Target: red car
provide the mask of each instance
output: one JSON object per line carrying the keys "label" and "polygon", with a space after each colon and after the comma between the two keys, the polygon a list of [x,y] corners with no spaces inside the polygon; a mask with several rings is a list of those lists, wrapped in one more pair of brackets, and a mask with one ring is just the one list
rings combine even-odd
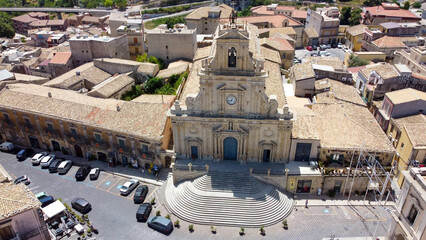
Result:
{"label": "red car", "polygon": [[313,47],[311,46],[309,46],[305,48],[309,51],[312,51],[313,49]]}

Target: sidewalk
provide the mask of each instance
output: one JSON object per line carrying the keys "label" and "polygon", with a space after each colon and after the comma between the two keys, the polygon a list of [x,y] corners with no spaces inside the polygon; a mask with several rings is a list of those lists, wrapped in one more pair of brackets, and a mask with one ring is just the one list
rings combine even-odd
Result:
{"label": "sidewalk", "polygon": [[67,159],[72,160],[73,164],[79,166],[90,166],[93,168],[98,168],[102,171],[115,175],[121,176],[127,178],[133,178],[145,183],[152,184],[157,186],[161,186],[166,179],[167,181],[167,175],[170,169],[161,169],[160,173],[158,174],[158,178],[150,173],[144,169],[140,168],[136,169],[137,168],[130,168],[126,166],[124,167],[120,165],[116,165],[115,167],[110,167],[108,163],[106,162],[96,160],[90,161],[86,160],[86,159],[68,155],[63,155],[55,152],[55,156]]}
{"label": "sidewalk", "polygon": [[[356,206],[369,205],[373,206],[384,205],[385,203],[384,201],[380,202],[376,201],[353,200],[332,200],[308,199],[308,207],[311,206]],[[294,202],[294,206],[305,206],[306,200],[307,199],[301,199],[299,200],[295,200]],[[395,204],[394,202],[388,201],[387,203],[386,201],[386,206],[394,206]]]}

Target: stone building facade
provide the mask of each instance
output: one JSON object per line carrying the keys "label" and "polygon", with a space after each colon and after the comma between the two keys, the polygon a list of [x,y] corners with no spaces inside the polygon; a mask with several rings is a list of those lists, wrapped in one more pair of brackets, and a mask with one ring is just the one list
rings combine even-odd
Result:
{"label": "stone building facade", "polygon": [[282,82],[278,64],[265,60],[261,54],[256,43],[257,34],[257,28],[251,25],[230,23],[225,25],[220,25],[210,53],[207,57],[195,62],[182,96],[174,105],[169,112],[173,126],[174,147],[177,159],[199,159],[220,161],[225,160],[234,160],[242,162],[286,162],[288,158],[293,117],[292,113],[285,104],[285,98],[281,82]]}
{"label": "stone building facade", "polygon": [[2,124],[0,128],[0,136],[2,141],[9,141],[21,146],[30,147],[85,158],[89,160],[98,160],[118,164],[131,164],[135,166],[137,161],[139,166],[152,163],[162,166],[170,165],[174,153],[168,150],[171,139],[171,124],[169,119],[165,116],[171,102],[163,102],[160,95],[148,103],[141,100],[137,102],[129,102],[112,99],[100,99],[83,95],[73,91],[29,84],[12,84],[4,87],[0,92],[0,120]]}

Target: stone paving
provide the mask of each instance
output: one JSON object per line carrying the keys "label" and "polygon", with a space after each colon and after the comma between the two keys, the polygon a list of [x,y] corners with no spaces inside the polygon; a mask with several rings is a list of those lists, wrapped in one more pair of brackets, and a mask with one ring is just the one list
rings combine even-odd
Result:
{"label": "stone paving", "polygon": [[[304,198],[297,201],[303,201],[303,206],[295,206],[291,214],[287,217],[289,229],[287,230],[283,229],[282,224],[278,224],[269,227],[265,227],[265,236],[260,235],[260,228],[245,228],[245,236],[239,236],[239,227],[229,227],[215,226],[218,233],[214,234],[210,231],[210,226],[200,225],[194,225],[194,232],[191,233],[187,230],[190,223],[180,220],[180,228],[176,228],[172,234],[173,239],[185,239],[190,236],[195,239],[207,238],[212,239],[295,239],[305,240],[316,239],[330,239],[333,235],[336,239],[340,238],[359,237],[365,238],[370,237],[384,239],[389,228],[392,220],[391,214],[388,212],[394,210],[392,205],[386,207],[370,205],[366,202],[361,204],[361,200],[348,201],[341,197],[333,200],[327,199],[323,200],[319,198],[310,200],[315,206],[304,207]],[[159,190],[157,195],[160,201],[156,209],[160,210],[163,216],[168,214],[167,210],[164,206],[165,192],[165,184]],[[337,201],[344,205],[337,206],[333,204]],[[171,215],[172,222],[176,220],[176,216]]]}

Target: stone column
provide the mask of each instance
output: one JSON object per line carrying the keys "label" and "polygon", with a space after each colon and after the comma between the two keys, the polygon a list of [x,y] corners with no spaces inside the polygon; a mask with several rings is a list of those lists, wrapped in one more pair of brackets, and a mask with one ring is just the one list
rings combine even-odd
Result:
{"label": "stone column", "polygon": [[288,178],[289,169],[287,167],[285,170],[285,190],[287,190],[287,186]]}
{"label": "stone column", "polygon": [[180,143],[178,139],[179,135],[178,127],[180,127],[176,124],[174,124],[172,123],[173,139],[174,146],[174,150],[177,154],[178,156],[180,149]]}
{"label": "stone column", "polygon": [[111,146],[111,150],[114,151],[115,151],[115,147],[113,143],[113,136],[111,132],[108,132],[108,138],[110,146]]}
{"label": "stone column", "polygon": [[83,125],[82,127],[83,131],[83,134],[86,140],[91,141],[88,139],[86,126]]}
{"label": "stone column", "polygon": [[64,142],[66,146],[70,151],[71,149],[65,135],[65,130],[63,125],[63,121],[59,120],[60,130],[62,137],[63,135]]}
{"label": "stone column", "polygon": [[135,141],[133,137],[130,138],[130,139],[132,151],[133,156],[136,157],[136,154]]}

